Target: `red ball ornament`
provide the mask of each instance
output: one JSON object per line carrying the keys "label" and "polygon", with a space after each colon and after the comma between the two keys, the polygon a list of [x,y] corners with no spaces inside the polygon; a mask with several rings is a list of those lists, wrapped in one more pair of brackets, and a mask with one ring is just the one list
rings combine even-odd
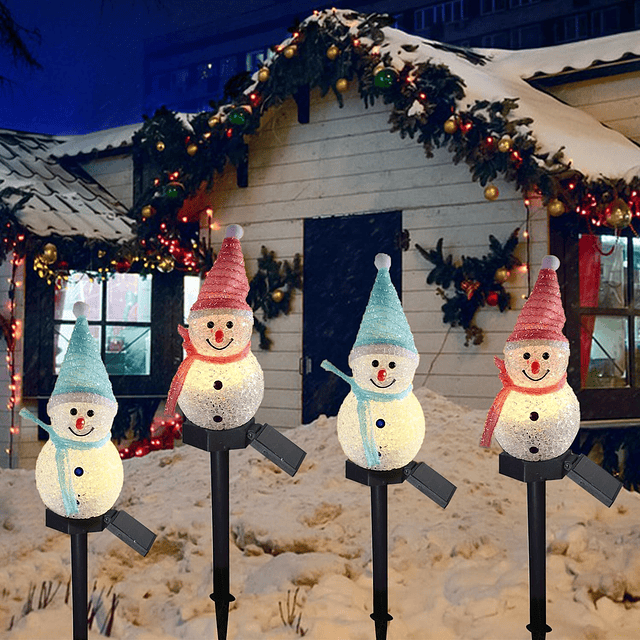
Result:
{"label": "red ball ornament", "polygon": [[499,296],[498,292],[494,291],[490,291],[487,295],[486,297],[486,301],[489,306],[498,306]]}

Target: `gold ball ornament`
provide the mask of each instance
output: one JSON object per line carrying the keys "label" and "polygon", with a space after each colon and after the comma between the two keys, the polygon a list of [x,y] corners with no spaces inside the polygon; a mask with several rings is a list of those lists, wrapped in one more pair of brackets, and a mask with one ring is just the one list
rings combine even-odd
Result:
{"label": "gold ball ornament", "polygon": [[158,141],[156,145],[156,147],[157,151],[161,152],[165,150],[166,146],[164,142],[162,141]]}
{"label": "gold ball ornament", "polygon": [[187,146],[186,152],[187,150],[188,155],[193,156],[197,153],[198,149],[198,146],[194,143],[192,143]]}
{"label": "gold ball ornament", "polygon": [[338,56],[340,52],[339,48],[335,45],[331,45],[327,50],[326,54],[328,59],[331,60],[335,60]]}
{"label": "gold ball ornament", "polygon": [[164,257],[158,262],[157,268],[161,271],[165,273],[169,273],[174,269],[175,263],[174,259],[170,257]]}
{"label": "gold ball ornament", "polygon": [[513,148],[513,143],[512,139],[508,136],[503,136],[498,142],[497,147],[500,152],[505,153],[509,152]]}
{"label": "gold ball ornament", "polygon": [[550,216],[554,217],[558,217],[564,214],[565,210],[565,206],[563,202],[556,198],[550,200],[547,204],[547,211]]}
{"label": "gold ball ornament", "polygon": [[98,258],[102,258],[105,257],[106,253],[106,251],[102,249],[99,249],[97,252],[97,254]]}
{"label": "gold ball ornament", "polygon": [[487,200],[492,201],[496,200],[499,196],[499,189],[495,185],[491,184],[485,187],[484,192],[484,196]]}
{"label": "gold ball ornament", "polygon": [[155,209],[150,205],[146,205],[141,209],[141,214],[143,219],[147,219],[151,218],[154,214],[155,213]]}
{"label": "gold ball ornament", "polygon": [[213,129],[216,125],[220,123],[220,118],[216,115],[212,116],[208,119],[208,126]]}
{"label": "gold ball ornament", "polygon": [[267,81],[268,80],[270,76],[270,72],[268,68],[264,67],[259,70],[258,75],[258,80],[263,83]]}
{"label": "gold ball ornament", "polygon": [[512,273],[508,270],[504,265],[496,270],[494,277],[495,281],[501,284],[507,281]]}
{"label": "gold ball ornament", "polygon": [[288,45],[284,50],[284,55],[287,59],[291,59],[292,58],[296,55],[297,49],[297,45]]}
{"label": "gold ball ornament", "polygon": [[277,289],[272,292],[271,296],[274,302],[279,303],[283,300],[284,296],[284,292],[279,289]]}
{"label": "gold ball ornament", "polygon": [[56,245],[52,243],[48,243],[44,245],[41,257],[42,261],[46,264],[53,264],[58,258]]}
{"label": "gold ball ornament", "polygon": [[632,218],[632,214],[626,202],[620,198],[616,198],[605,210],[605,223],[610,227],[617,229],[622,229],[627,227],[631,224]]}
{"label": "gold ball ornament", "polygon": [[336,81],[336,89],[338,92],[343,93],[347,90],[348,86],[348,82],[345,78],[341,78]]}
{"label": "gold ball ornament", "polygon": [[452,135],[457,131],[458,127],[458,123],[456,117],[449,117],[445,122],[443,126],[445,133]]}

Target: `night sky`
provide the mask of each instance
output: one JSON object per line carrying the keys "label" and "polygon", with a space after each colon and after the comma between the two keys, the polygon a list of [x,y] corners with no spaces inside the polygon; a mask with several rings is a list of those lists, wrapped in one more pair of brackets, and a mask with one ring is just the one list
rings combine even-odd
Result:
{"label": "night sky", "polygon": [[10,79],[12,84],[0,86],[0,127],[43,133],[62,134],[79,134],[105,128],[138,122],[142,120],[143,62],[143,42],[145,38],[153,37],[216,19],[216,9],[230,4],[219,0],[39,0],[6,0],[6,5],[21,26],[41,30],[42,43],[31,43],[31,49],[43,70],[30,70],[22,66],[14,67],[6,50],[0,50],[0,74]]}

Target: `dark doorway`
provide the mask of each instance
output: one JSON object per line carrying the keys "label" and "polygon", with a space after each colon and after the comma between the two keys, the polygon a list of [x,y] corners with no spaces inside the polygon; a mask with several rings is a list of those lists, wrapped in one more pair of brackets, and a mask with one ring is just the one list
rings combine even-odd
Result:
{"label": "dark doorway", "polygon": [[303,357],[300,370],[303,375],[303,423],[309,423],[322,414],[335,416],[349,390],[348,385],[336,376],[320,368],[320,364],[325,358],[349,375],[348,356],[356,337],[377,272],[374,263],[375,255],[380,252],[390,254],[392,261],[390,272],[393,283],[400,296],[402,281],[401,247],[402,225],[402,211],[304,219],[304,292],[303,315]]}

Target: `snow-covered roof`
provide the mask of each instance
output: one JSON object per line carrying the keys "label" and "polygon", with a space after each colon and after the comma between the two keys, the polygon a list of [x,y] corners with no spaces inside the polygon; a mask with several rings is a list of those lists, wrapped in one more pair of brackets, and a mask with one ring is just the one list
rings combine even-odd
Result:
{"label": "snow-covered roof", "polygon": [[640,57],[640,31],[634,31],[550,47],[512,51],[502,50],[491,50],[491,56],[496,63],[513,65],[518,68],[520,77],[525,78],[532,78],[540,74],[551,75],[570,70],[581,70],[607,63],[617,62],[622,60]]}
{"label": "snow-covered roof", "polygon": [[[123,148],[123,152],[133,144],[133,135],[143,126],[141,122],[81,135],[66,136],[66,141],[59,145],[51,152],[54,157],[75,156],[82,154],[88,154],[112,149]],[[191,114],[177,113],[176,116],[188,127]]]}
{"label": "snow-covered roof", "polygon": [[[389,27],[383,27],[384,41],[379,46],[380,55],[390,54],[393,67],[400,71],[407,63],[414,66],[421,63],[442,64],[464,81],[465,97],[457,104],[460,110],[468,109],[478,101],[501,102],[506,98],[517,99],[519,107],[513,114],[514,118],[531,118],[530,134],[538,143],[538,153],[554,155],[562,147],[567,161],[588,179],[596,180],[604,176],[610,179],[629,179],[640,174],[640,148],[623,135],[605,126],[593,117],[577,108],[565,104],[528,83],[526,79],[543,70],[548,73],[554,69],[561,70],[568,66],[589,66],[596,60],[616,60],[629,53],[640,54],[640,44],[637,32],[544,49],[521,51],[509,51],[490,49],[465,49],[436,42]],[[320,23],[336,15],[349,29],[349,37],[356,38],[364,17],[348,10],[333,10],[318,13],[306,19],[303,24],[316,20]],[[260,86],[255,73],[253,84],[246,90],[247,94]],[[362,44],[369,47],[375,44],[370,38],[360,37]],[[290,37],[281,44],[281,48],[292,42]]]}
{"label": "snow-covered roof", "polygon": [[17,214],[18,220],[36,235],[47,236],[54,234],[118,241],[132,238],[132,220],[126,216],[127,208],[81,169],[69,163],[62,164],[52,157],[52,152],[65,143],[66,137],[61,137],[4,130],[0,130],[0,190],[10,187],[34,194]]}

